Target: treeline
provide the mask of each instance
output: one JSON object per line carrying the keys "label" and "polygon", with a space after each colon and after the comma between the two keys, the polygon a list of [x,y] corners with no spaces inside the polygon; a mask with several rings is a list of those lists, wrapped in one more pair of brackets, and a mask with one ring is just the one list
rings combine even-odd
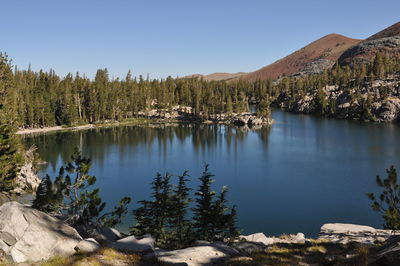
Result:
{"label": "treeline", "polygon": [[[270,116],[269,108],[271,101],[276,100],[283,95],[289,103],[289,108],[311,90],[318,90],[318,96],[320,100],[317,104],[316,113],[323,114],[333,111],[328,109],[334,105],[325,99],[323,89],[327,85],[338,85],[341,89],[351,91],[354,95],[368,82],[377,79],[382,79],[392,74],[400,72],[400,61],[399,56],[390,56],[378,53],[373,61],[368,64],[354,64],[342,67],[337,63],[333,68],[316,75],[282,77],[275,81],[271,80],[250,82],[242,80],[230,81],[207,81],[197,78],[169,78],[157,80],[145,79],[141,76],[134,78],[129,71],[124,79],[110,79],[107,69],[99,69],[92,80],[78,73],[74,75],[70,74],[60,78],[53,70],[35,72],[30,69],[26,70],[12,69],[10,61],[6,55],[0,53],[0,86],[3,90],[0,101],[9,119],[17,128],[31,128],[61,125],[71,125],[91,123],[108,120],[122,120],[136,117],[139,112],[145,112],[152,109],[162,109],[167,110],[177,105],[192,107],[192,114],[201,118],[208,118],[212,115],[216,114],[249,111],[248,103],[258,103],[258,114],[262,116]],[[384,90],[379,94],[385,97],[390,96],[390,92]]]}
{"label": "treeline", "polygon": [[214,114],[248,111],[248,99],[252,88],[252,84],[242,81],[236,83],[216,82],[209,82],[196,78],[188,78],[176,79],[169,77],[165,79],[157,80],[145,79],[141,76],[133,78],[130,71],[124,79],[110,79],[107,69],[99,69],[94,79],[92,80],[78,73],[74,75],[70,74],[60,78],[52,69],[48,72],[43,71],[35,72],[30,69],[26,70],[12,69],[10,61],[6,55],[0,53],[0,86],[6,88],[2,101],[10,119],[19,128],[54,126],[59,125],[68,125],[109,120],[120,120],[135,117],[139,111],[144,112],[151,109],[169,109],[177,105],[193,107],[193,115],[204,117]]}

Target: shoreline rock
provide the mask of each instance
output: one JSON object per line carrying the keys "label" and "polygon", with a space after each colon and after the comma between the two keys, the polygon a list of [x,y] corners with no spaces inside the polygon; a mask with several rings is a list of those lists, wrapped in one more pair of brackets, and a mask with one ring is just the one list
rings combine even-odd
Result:
{"label": "shoreline rock", "polygon": [[366,244],[373,244],[381,242],[384,242],[394,235],[400,235],[400,231],[390,230],[378,229],[368,226],[352,224],[334,223],[325,224],[321,227],[318,239],[327,240],[327,241],[345,244],[352,242],[356,242]]}
{"label": "shoreline rock", "polygon": [[3,204],[0,208],[0,248],[8,259],[14,262],[19,263],[29,261],[36,261],[45,260],[57,255],[64,256],[75,254],[75,248],[82,239],[75,229],[67,225],[61,221],[49,215],[14,201]]}
{"label": "shoreline rock", "polygon": [[373,258],[377,261],[397,261],[400,253],[400,231],[384,230],[362,225],[337,223],[324,224],[321,228],[317,239],[306,239],[303,233],[267,237],[263,232],[239,236],[238,240],[230,244],[219,242],[196,241],[193,246],[177,250],[163,250],[156,247],[154,238],[148,234],[141,237],[131,236],[123,238],[117,230],[112,228],[104,228],[98,230],[100,242],[94,238],[82,238],[76,230],[57,219],[26,205],[15,202],[7,202],[0,207],[0,260],[5,257],[10,261],[18,263],[29,261],[37,261],[50,259],[55,256],[69,256],[79,253],[95,254],[104,247],[108,247],[125,254],[140,254],[143,259],[157,260],[163,263],[194,266],[207,265],[224,265],[231,262],[240,261],[251,261],[254,254],[263,254],[267,256],[282,251],[297,254],[302,249],[306,255],[310,252],[317,252],[323,256],[329,247],[338,250],[342,250],[342,253],[327,253],[325,258],[328,262],[340,260],[349,262],[357,256],[357,247],[366,247],[377,251]]}
{"label": "shoreline rock", "polygon": [[[340,88],[336,85],[326,86],[322,89],[325,94],[325,99],[329,108],[329,112],[321,117],[328,117],[340,119],[380,122],[400,122],[400,75],[381,80],[375,80],[371,82],[365,82],[364,86],[356,90],[355,88],[348,89]],[[297,98],[292,103],[288,94],[283,92],[273,101],[273,105],[285,111],[296,113],[311,114],[316,113],[317,108],[315,103],[318,92],[316,89],[309,89],[305,95]],[[369,97],[370,103],[369,109],[370,114],[366,114],[364,107]]]}
{"label": "shoreline rock", "polygon": [[36,192],[40,184],[41,180],[34,171],[32,162],[27,162],[26,164],[22,166],[15,180],[15,188],[11,191],[12,193],[21,194],[33,192]]}

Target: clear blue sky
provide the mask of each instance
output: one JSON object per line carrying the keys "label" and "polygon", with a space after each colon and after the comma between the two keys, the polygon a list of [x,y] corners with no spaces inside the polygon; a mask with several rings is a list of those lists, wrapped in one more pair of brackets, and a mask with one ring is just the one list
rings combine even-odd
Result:
{"label": "clear blue sky", "polygon": [[112,77],[124,77],[129,68],[136,75],[149,75],[154,78],[199,73],[253,71],[274,61],[329,33],[338,33],[354,38],[365,38],[400,20],[400,0],[337,0],[333,1],[317,0],[284,0],[268,1],[244,0],[240,1],[230,0],[162,0],[158,1],[148,0],[138,1],[104,0],[2,0],[0,20],[0,51],[7,52],[19,68],[26,68],[30,63],[34,70],[54,68],[57,73],[64,75],[69,72],[86,73],[89,77],[93,77],[97,69],[107,67]]}

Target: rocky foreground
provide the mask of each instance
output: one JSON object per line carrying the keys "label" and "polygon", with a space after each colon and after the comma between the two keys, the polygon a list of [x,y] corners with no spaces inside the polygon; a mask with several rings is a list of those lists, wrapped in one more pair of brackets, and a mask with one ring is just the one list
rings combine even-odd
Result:
{"label": "rocky foreground", "polygon": [[[243,236],[237,241],[229,245],[221,242],[211,243],[204,241],[197,241],[195,245],[184,249],[169,251],[160,249],[155,246],[155,239],[149,235],[139,237],[133,236],[124,236],[113,228],[107,228],[99,229],[91,238],[83,239],[76,230],[57,219],[30,207],[16,202],[7,202],[0,207],[0,263],[26,263],[22,265],[70,265],[79,262],[90,265],[188,265],[192,266],[203,265],[311,265],[329,264],[334,265],[359,265],[387,263],[395,265],[400,262],[400,232],[376,229],[371,227],[351,224],[326,224],[322,226],[318,239],[308,239],[301,233],[276,237],[268,237],[261,233]],[[98,264],[91,264],[94,260]]]}

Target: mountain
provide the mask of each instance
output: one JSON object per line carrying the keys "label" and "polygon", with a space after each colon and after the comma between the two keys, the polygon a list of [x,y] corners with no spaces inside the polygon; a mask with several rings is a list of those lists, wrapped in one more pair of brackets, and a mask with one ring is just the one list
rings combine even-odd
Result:
{"label": "mountain", "polygon": [[400,22],[397,22],[391,26],[373,35],[366,39],[366,41],[379,39],[387,37],[391,37],[395,36],[400,35]]}
{"label": "mountain", "polygon": [[203,80],[214,81],[229,80],[241,77],[247,74],[246,72],[230,73],[218,72],[207,75],[195,74],[183,77],[186,78],[188,78],[197,77],[205,79]]}
{"label": "mountain", "polygon": [[187,77],[201,77],[207,80],[231,80],[242,79],[250,81],[271,79],[275,79],[284,75],[293,75],[321,73],[325,69],[332,67],[337,60],[342,65],[347,65],[353,62],[362,63],[370,62],[378,52],[383,53],[400,55],[400,22],[398,22],[375,34],[364,40],[354,39],[337,34],[329,34],[313,42],[291,54],[273,63],[253,72],[247,73],[243,72],[235,73],[215,73],[208,75],[195,74]]}
{"label": "mountain", "polygon": [[340,56],[338,60],[341,65],[347,65],[353,62],[360,63],[367,63],[374,59],[375,55],[379,53],[398,55],[400,54],[400,22],[398,22],[393,25],[371,36],[365,40],[347,50]]}
{"label": "mountain", "polygon": [[362,40],[353,39],[337,34],[329,34],[315,41],[295,52],[275,62],[256,71],[249,73],[241,78],[251,81],[254,81],[258,79],[264,80],[270,78],[275,79],[283,75],[289,75],[303,73],[319,73],[333,65],[342,53],[352,46],[357,44]]}

